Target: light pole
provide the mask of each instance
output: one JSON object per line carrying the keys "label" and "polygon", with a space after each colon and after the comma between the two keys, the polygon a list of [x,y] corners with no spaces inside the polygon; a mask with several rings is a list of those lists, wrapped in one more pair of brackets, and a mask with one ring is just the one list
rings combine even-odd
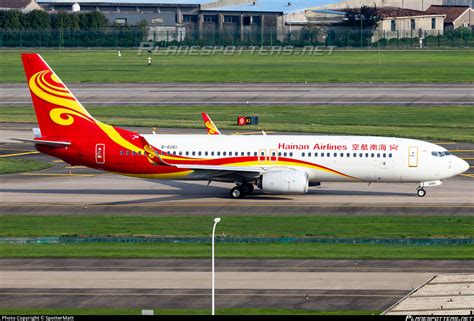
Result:
{"label": "light pole", "polygon": [[215,249],[214,251],[215,245],[215,240],[214,242],[215,237],[215,233],[216,225],[222,220],[218,217],[214,219],[214,223],[212,231],[212,315],[215,315],[215,262],[214,264],[215,256]]}

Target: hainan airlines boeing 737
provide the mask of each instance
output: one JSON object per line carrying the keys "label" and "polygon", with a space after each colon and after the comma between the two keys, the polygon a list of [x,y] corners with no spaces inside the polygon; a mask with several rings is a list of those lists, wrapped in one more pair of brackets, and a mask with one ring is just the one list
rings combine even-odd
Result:
{"label": "hainan airlines boeing 737", "polygon": [[441,181],[464,172],[470,167],[465,161],[451,154],[444,148],[431,143],[418,140],[386,137],[340,136],[250,135],[242,136],[220,135],[165,135],[157,134],[143,135],[106,124],[93,118],[58,77],[38,54],[22,54],[23,63],[39,127],[34,130],[35,136],[33,141],[38,151],[60,159],[72,165],[82,165],[92,168],[135,177],[159,179],[198,180],[227,182],[236,184],[230,192],[231,198],[240,198],[253,192],[255,184],[265,192],[274,194],[307,193],[308,187],[317,185],[321,182],[379,182],[418,183],[417,195],[421,197],[426,194],[424,187],[440,185]]}

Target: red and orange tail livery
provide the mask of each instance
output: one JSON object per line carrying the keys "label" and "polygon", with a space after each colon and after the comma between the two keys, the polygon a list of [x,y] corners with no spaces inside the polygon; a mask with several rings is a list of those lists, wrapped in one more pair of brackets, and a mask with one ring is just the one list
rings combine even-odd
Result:
{"label": "red and orange tail livery", "polygon": [[220,131],[219,131],[215,125],[212,120],[207,113],[203,112],[201,114],[206,127],[209,135],[221,135]]}
{"label": "red and orange tail livery", "polygon": [[95,134],[98,129],[96,121],[81,104],[42,58],[39,54],[31,53],[26,54],[22,54],[22,59],[26,76],[39,126],[43,137],[52,138],[64,138],[74,136],[88,134]]}
{"label": "red and orange tail livery", "polygon": [[89,147],[98,143],[107,144],[108,148],[128,150],[138,153],[143,151],[143,147],[136,133],[108,125],[93,118],[38,53],[32,53],[22,54],[22,59],[28,84],[41,133],[41,137],[35,139],[35,141],[56,141],[67,142],[74,149],[82,149],[81,153],[86,152]]}

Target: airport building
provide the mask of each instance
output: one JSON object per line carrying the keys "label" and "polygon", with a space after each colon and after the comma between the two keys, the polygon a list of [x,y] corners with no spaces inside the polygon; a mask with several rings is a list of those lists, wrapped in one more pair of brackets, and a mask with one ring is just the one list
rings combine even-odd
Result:
{"label": "airport building", "polygon": [[[325,43],[329,31],[345,32],[341,26],[345,16],[344,9],[376,5],[382,18],[371,40],[399,38],[418,38],[421,33],[425,36],[442,36],[446,30],[452,30],[461,27],[472,27],[474,18],[473,0],[347,0],[343,1],[331,0],[35,0],[0,0],[0,7],[12,3],[27,10],[35,6],[51,13],[62,11],[69,12],[101,12],[108,20],[111,25],[133,26],[146,23],[146,40],[158,42],[163,41],[167,43],[174,41],[202,45],[234,44],[239,45],[250,44],[254,45],[284,43]],[[348,30],[348,39],[353,30]]]}
{"label": "airport building", "polygon": [[37,2],[33,0],[0,0],[0,10],[18,10],[22,12],[23,13],[27,13],[33,10],[37,10],[42,8],[37,4]]}
{"label": "airport building", "polygon": [[83,12],[98,11],[103,13],[110,23],[122,25],[135,25],[145,20],[148,26],[150,40],[178,40],[183,39],[188,35],[198,35],[201,39],[204,35],[215,34],[221,35],[225,34],[234,37],[239,41],[244,41],[244,35],[253,34],[278,34],[282,35],[300,28],[301,22],[306,22],[306,11],[313,6],[323,6],[333,3],[334,0],[182,0],[44,0],[37,0],[43,9],[49,12],[63,11],[76,12]]}

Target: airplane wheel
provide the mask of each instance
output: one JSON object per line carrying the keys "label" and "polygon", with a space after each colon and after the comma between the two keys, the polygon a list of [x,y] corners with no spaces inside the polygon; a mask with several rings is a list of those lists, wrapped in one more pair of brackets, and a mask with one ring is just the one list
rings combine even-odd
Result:
{"label": "airplane wheel", "polygon": [[244,194],[252,194],[254,190],[254,188],[253,184],[245,183],[246,184],[242,184],[241,187],[244,192]]}
{"label": "airplane wheel", "polygon": [[242,186],[235,186],[235,187],[231,189],[230,194],[231,198],[237,199],[242,198],[246,195],[241,187]]}
{"label": "airplane wheel", "polygon": [[417,191],[417,195],[420,197],[424,197],[426,195],[426,191],[422,188],[419,188]]}

